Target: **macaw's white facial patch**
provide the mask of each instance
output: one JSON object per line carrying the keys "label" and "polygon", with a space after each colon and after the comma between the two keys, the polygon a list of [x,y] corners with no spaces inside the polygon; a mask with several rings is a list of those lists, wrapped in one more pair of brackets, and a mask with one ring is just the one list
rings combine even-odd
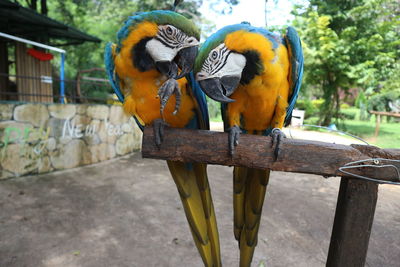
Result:
{"label": "macaw's white facial patch", "polygon": [[156,39],[150,39],[146,44],[146,49],[155,62],[160,61],[172,61],[178,53],[178,49],[165,46],[163,43]]}
{"label": "macaw's white facial patch", "polygon": [[147,52],[150,54],[154,61],[172,61],[176,56],[179,51],[185,48],[199,45],[199,41],[195,37],[187,35],[177,28],[171,25],[159,25],[157,35],[152,39],[147,42],[146,47]]}
{"label": "macaw's white facial patch", "polygon": [[203,80],[211,78],[220,78],[224,76],[232,76],[241,77],[244,68],[246,64],[246,58],[241,54],[233,52],[226,48],[224,44],[221,44],[210,52],[202,67],[200,72],[198,72],[196,76],[197,80]]}

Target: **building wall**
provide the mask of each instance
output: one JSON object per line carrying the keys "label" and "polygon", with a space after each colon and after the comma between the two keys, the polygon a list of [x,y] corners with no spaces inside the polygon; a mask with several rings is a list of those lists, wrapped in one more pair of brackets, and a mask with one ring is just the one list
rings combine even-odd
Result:
{"label": "building wall", "polygon": [[45,104],[16,104],[0,103],[0,179],[30,174],[44,173],[58,170],[67,169],[99,162],[127,154],[140,149],[142,133],[132,118],[125,115],[121,106],[113,105]]}
{"label": "building wall", "polygon": [[50,61],[41,61],[27,54],[27,46],[23,43],[16,43],[16,49],[15,53],[16,63],[17,85],[17,90],[19,94],[18,98],[20,101],[35,102],[45,102],[52,103],[53,101],[52,77],[52,73]]}

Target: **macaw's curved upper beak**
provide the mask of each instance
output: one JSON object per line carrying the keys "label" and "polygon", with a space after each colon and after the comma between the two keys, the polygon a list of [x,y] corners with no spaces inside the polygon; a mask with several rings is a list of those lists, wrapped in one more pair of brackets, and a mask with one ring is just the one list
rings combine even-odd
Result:
{"label": "macaw's curved upper beak", "polygon": [[220,102],[227,103],[236,101],[228,97],[234,92],[238,85],[240,81],[240,77],[234,76],[225,76],[221,78],[211,78],[199,81],[200,86],[207,95],[214,100]]}
{"label": "macaw's curved upper beak", "polygon": [[194,64],[198,51],[198,47],[197,45],[195,46],[189,47],[181,49],[178,53],[176,57],[178,66],[181,70],[180,74],[175,79],[179,79],[185,76],[191,72],[193,68]]}
{"label": "macaw's curved upper beak", "polygon": [[[197,54],[198,50],[198,46],[191,46],[193,47],[182,48],[177,54],[173,61],[159,61],[155,62],[157,70],[169,78],[179,79],[189,74],[193,67]],[[178,74],[180,68],[181,72]]]}

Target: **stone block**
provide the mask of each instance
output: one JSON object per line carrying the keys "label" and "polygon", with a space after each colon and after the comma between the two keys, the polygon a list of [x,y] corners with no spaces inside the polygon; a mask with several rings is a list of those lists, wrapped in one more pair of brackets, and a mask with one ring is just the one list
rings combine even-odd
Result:
{"label": "stone block", "polygon": [[87,111],[88,105],[84,104],[77,104],[76,107],[76,113],[80,115],[85,115]]}
{"label": "stone block", "polygon": [[90,124],[91,120],[91,118],[87,116],[83,115],[75,115],[71,122],[72,124],[77,125],[83,125],[83,127],[84,129],[86,125]]}
{"label": "stone block", "polygon": [[79,166],[82,161],[82,155],[84,150],[86,146],[84,142],[82,140],[78,139],[73,139],[73,140],[68,143],[68,144],[63,146],[58,150],[54,153],[49,154],[51,155],[50,159],[52,164],[55,169],[64,169],[73,168]]}
{"label": "stone block", "polygon": [[38,155],[34,152],[32,147],[26,144],[12,144],[2,149],[0,156],[1,161],[1,165],[4,170],[13,173],[17,176],[23,175],[31,172],[35,170],[38,166],[37,161],[41,155]]}
{"label": "stone block", "polygon": [[64,125],[66,120],[65,119],[51,118],[48,120],[47,127],[51,128],[50,129],[50,136],[55,138],[59,138],[63,135]]}
{"label": "stone block", "polygon": [[92,118],[95,119],[104,120],[108,118],[109,114],[109,107],[105,105],[92,105],[87,108],[87,115]]}
{"label": "stone block", "polygon": [[49,118],[49,113],[47,109],[47,106],[42,104],[25,104],[23,105],[19,105],[15,107],[14,112],[14,120],[21,122],[28,122],[37,127],[39,127],[44,126]]}
{"label": "stone block", "polygon": [[0,124],[0,141],[4,143],[8,143],[23,142],[25,138],[26,132],[30,133],[28,132],[33,128],[31,124],[12,121],[1,121]]}
{"label": "stone block", "polygon": [[115,125],[120,125],[128,121],[131,116],[127,115],[123,110],[122,106],[112,105],[110,108],[110,114],[109,119],[110,123],[114,124]]}
{"label": "stone block", "polygon": [[91,146],[93,145],[97,145],[101,143],[101,140],[98,134],[93,134],[95,135],[90,135],[84,136],[83,140],[87,143],[86,144]]}
{"label": "stone block", "polygon": [[108,144],[107,149],[107,157],[108,159],[112,159],[112,158],[116,157],[116,155],[115,146],[111,144]]}
{"label": "stone block", "polygon": [[129,134],[125,134],[118,138],[118,141],[117,139],[115,147],[116,149],[116,154],[119,155],[124,155],[129,153],[133,151],[134,145],[134,140],[133,135]]}
{"label": "stone block", "polygon": [[11,120],[13,115],[13,109],[15,105],[13,104],[0,104],[0,121],[3,120]]}
{"label": "stone block", "polygon": [[70,119],[74,117],[76,113],[76,106],[71,104],[72,105],[64,104],[52,104],[54,105],[49,105],[49,107],[48,108],[51,116],[58,119]]}
{"label": "stone block", "polygon": [[15,176],[13,173],[5,171],[6,170],[0,170],[0,180],[3,179],[5,179],[10,178]]}
{"label": "stone block", "polygon": [[43,157],[38,160],[38,171],[39,173],[43,173],[50,172],[52,169],[50,158],[47,156]]}
{"label": "stone block", "polygon": [[46,142],[46,148],[48,151],[52,151],[56,149],[56,147],[57,143],[55,138],[49,138]]}

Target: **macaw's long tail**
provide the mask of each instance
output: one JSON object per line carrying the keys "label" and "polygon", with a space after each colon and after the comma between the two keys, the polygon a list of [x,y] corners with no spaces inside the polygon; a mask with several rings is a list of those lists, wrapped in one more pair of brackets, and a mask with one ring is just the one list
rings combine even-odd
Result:
{"label": "macaw's long tail", "polygon": [[270,171],[240,167],[234,167],[233,183],[234,197],[233,195],[234,205],[234,231],[235,239],[238,241],[240,250],[240,267],[245,267],[250,266],[255,248],[257,244],[257,239],[261,216],[264,199],[269,178]]}
{"label": "macaw's long tail", "polygon": [[216,267],[221,266],[219,238],[215,214],[209,186],[205,164],[191,163],[184,163],[169,161],[167,161],[171,173],[176,184],[195,243],[202,258],[205,266]]}

